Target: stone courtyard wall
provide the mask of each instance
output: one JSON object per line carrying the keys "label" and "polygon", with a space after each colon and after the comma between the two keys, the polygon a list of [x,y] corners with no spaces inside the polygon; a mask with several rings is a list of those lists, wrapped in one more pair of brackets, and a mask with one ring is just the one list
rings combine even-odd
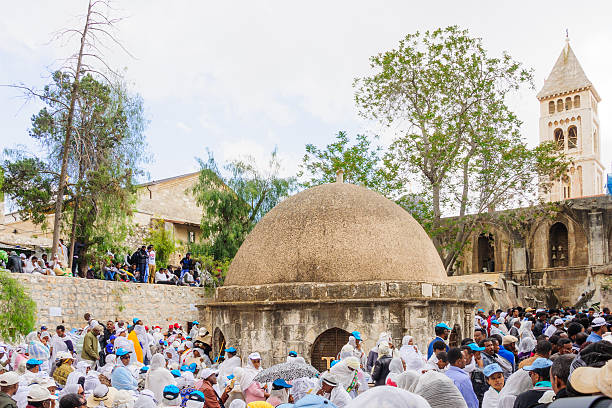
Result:
{"label": "stone courtyard wall", "polygon": [[[108,320],[123,320],[130,321],[137,316],[147,325],[159,325],[163,327],[176,322],[185,326],[188,321],[197,320],[206,327],[206,323],[198,310],[208,301],[204,289],[166,285],[125,283],[67,277],[59,277],[23,274],[13,274],[25,287],[36,303],[38,311],[37,324],[52,327],[62,323],[68,328],[83,327],[85,323],[83,317],[84,313],[90,313],[92,317],[102,323]],[[52,316],[59,312],[60,316]]]}

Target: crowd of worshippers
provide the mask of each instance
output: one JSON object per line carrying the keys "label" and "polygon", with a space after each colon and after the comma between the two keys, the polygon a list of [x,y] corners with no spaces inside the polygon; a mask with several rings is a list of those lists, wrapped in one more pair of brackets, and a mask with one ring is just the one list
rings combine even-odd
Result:
{"label": "crowd of worshippers", "polygon": [[122,260],[118,260],[116,256],[110,252],[106,254],[106,260],[100,271],[90,267],[83,273],[78,266],[78,257],[73,260],[72,268],[68,269],[65,254],[68,252],[61,239],[58,248],[58,254],[54,255],[50,261],[46,253],[39,255],[33,254],[29,257],[24,253],[18,254],[14,251],[10,252],[4,265],[0,265],[14,273],[26,273],[59,276],[76,276],[84,278],[126,282],[147,283],[188,286],[201,286],[209,275],[207,271],[200,271],[200,264],[191,257],[191,253],[187,253],[181,260],[179,266],[156,269],[156,253],[153,245],[142,245],[131,255],[126,255]]}
{"label": "crowd of worshippers", "polygon": [[63,326],[57,326],[54,335],[44,326],[29,334],[21,346],[2,346],[0,356],[0,408],[103,408],[148,408],[163,407],[208,408],[333,407],[498,408],[546,407],[558,399],[594,395],[612,398],[612,337],[609,331],[612,321],[609,310],[539,310],[516,308],[506,312],[477,310],[472,338],[464,338],[456,344],[448,345],[452,323],[440,322],[433,329],[434,337],[422,352],[409,334],[402,337],[401,345],[386,332],[380,334],[375,347],[366,351],[360,331],[353,331],[328,370],[319,373],[294,351],[286,351],[286,363],[270,367],[257,350],[240,350],[224,343],[218,356],[212,354],[210,333],[195,320],[185,328],[177,323],[167,327],[147,326],[137,317],[128,323],[123,321],[107,321],[104,326],[87,314],[85,327],[67,332]]}

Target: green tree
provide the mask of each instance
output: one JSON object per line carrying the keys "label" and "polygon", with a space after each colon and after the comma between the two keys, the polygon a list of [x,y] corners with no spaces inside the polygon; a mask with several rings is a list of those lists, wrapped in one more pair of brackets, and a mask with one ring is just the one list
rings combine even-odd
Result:
{"label": "green tree", "polygon": [[6,341],[15,342],[35,329],[37,308],[35,303],[25,290],[22,284],[16,279],[12,277],[9,271],[0,269],[0,338]]}
{"label": "green tree", "polygon": [[[431,209],[428,231],[440,254],[447,271],[451,269],[478,223],[478,216],[494,208],[523,205],[536,202],[537,188],[549,188],[547,180],[561,177],[567,169],[568,161],[550,144],[543,144],[534,149],[529,149],[520,134],[521,122],[506,104],[506,97],[524,86],[532,86],[532,73],[505,53],[500,57],[489,56],[480,39],[471,37],[467,30],[451,27],[407,35],[396,49],[371,57],[372,75],[355,80],[355,97],[361,115],[397,129],[398,133],[390,148],[388,160],[397,168],[400,179],[416,187],[426,207]],[[452,220],[443,220],[444,214],[460,216]]]}
{"label": "green tree", "polygon": [[198,182],[193,190],[197,205],[203,207],[203,217],[201,222],[202,240],[209,240],[210,254],[217,260],[224,260],[233,258],[246,236],[263,216],[295,189],[296,181],[294,177],[284,178],[279,176],[280,164],[275,149],[265,171],[259,170],[252,158],[231,161],[223,167],[224,171],[220,170],[211,152],[207,161],[200,160],[201,170]]}
{"label": "green tree", "polygon": [[[70,261],[76,241],[84,246],[79,259],[83,267],[97,255],[119,250],[129,231],[130,216],[135,200],[134,178],[143,172],[139,168],[147,158],[144,131],[146,124],[143,113],[142,101],[139,96],[130,94],[120,80],[111,87],[88,74],[82,77],[72,123],[75,133],[70,142],[71,153],[67,166],[67,179],[64,183],[63,213],[68,215],[61,221],[65,230],[70,231],[71,240]],[[52,211],[59,196],[60,174],[55,171],[63,159],[65,129],[68,125],[66,113],[58,108],[72,97],[70,77],[58,71],[54,74],[52,83],[45,87],[47,105],[37,114],[33,116],[30,135],[38,141],[45,153],[40,158],[27,152],[18,150],[7,151],[7,158],[3,163],[6,178],[3,189],[17,204],[21,216],[38,224],[44,223],[46,215]]]}
{"label": "green tree", "polygon": [[384,195],[389,196],[397,195],[402,187],[393,182],[395,179],[393,170],[386,166],[383,160],[382,147],[372,145],[373,141],[365,135],[357,135],[355,143],[351,145],[351,141],[346,132],[340,131],[336,136],[336,140],[323,149],[311,144],[306,145],[306,152],[303,158],[297,178],[307,178],[300,184],[307,189],[317,185],[334,182],[336,178],[337,171],[342,170],[346,181],[353,184],[357,184],[379,192]]}
{"label": "green tree", "polygon": [[177,243],[171,230],[166,229],[162,220],[156,220],[150,229],[146,240],[149,244],[153,245],[156,253],[156,265],[157,269],[167,267],[170,256],[177,248]]}

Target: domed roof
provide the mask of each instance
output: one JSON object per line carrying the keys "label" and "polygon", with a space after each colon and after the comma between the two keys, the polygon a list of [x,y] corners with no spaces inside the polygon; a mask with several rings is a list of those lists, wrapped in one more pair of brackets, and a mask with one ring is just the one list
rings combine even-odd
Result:
{"label": "domed roof", "polygon": [[280,283],[309,282],[355,282],[387,280],[441,282],[446,278],[445,270],[433,243],[418,222],[406,211],[380,194],[362,187],[346,183],[332,183],[314,187],[299,193],[281,202],[260,220],[244,242],[230,265],[225,285],[247,286]]}

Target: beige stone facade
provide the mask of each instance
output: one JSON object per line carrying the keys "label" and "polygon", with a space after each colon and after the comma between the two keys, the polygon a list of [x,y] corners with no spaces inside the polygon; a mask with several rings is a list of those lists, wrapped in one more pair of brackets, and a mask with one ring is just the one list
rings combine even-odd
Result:
{"label": "beige stone facade", "polygon": [[[24,274],[11,274],[23,284],[37,305],[37,326],[46,325],[50,328],[63,323],[67,328],[84,327],[83,314],[89,313],[100,322],[111,320],[123,320],[131,322],[134,317],[141,318],[146,325],[159,325],[163,327],[176,322],[185,326],[188,321],[198,320],[204,324],[200,310],[208,300],[203,288],[196,288],[166,285],[125,283],[67,277],[59,277]],[[60,316],[53,316],[59,312]]]}
{"label": "beige stone facade", "polygon": [[568,174],[559,180],[555,180],[550,191],[541,193],[544,201],[559,201],[567,199],[599,195],[604,193],[605,175],[604,167],[601,162],[601,146],[600,123],[598,113],[598,103],[602,100],[592,83],[588,80],[568,41],[562,51],[543,87],[537,96],[540,103],[540,142],[552,141],[569,157],[573,159],[573,163]]}

